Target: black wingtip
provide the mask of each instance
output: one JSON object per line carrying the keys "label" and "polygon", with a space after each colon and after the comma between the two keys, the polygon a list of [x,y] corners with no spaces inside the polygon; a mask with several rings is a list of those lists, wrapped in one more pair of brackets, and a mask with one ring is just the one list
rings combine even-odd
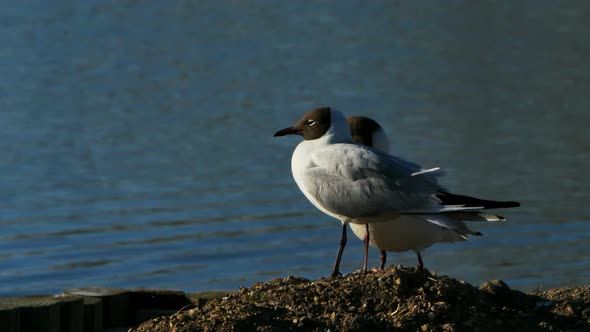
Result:
{"label": "black wingtip", "polygon": [[521,203],[513,201],[496,201],[480,199],[473,197],[466,196],[449,193],[450,192],[441,191],[435,196],[440,200],[442,204],[447,205],[462,205],[468,207],[481,207],[484,209],[507,208],[519,207]]}
{"label": "black wingtip", "polygon": [[504,207],[519,207],[521,204],[519,202],[511,201],[507,201],[505,202],[501,202],[503,203],[507,206]]}

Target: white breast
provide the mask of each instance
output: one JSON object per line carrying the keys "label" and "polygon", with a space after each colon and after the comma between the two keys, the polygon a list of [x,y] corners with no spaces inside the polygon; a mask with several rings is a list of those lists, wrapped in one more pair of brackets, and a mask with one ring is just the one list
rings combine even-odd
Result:
{"label": "white breast", "polygon": [[322,143],[319,138],[318,140],[304,141],[299,144],[295,150],[292,156],[291,164],[293,177],[299,188],[310,202],[317,208],[326,214],[337,219],[341,220],[341,217],[325,209],[309,192],[303,183],[302,176],[306,170],[313,166],[312,157],[312,151],[318,148]]}

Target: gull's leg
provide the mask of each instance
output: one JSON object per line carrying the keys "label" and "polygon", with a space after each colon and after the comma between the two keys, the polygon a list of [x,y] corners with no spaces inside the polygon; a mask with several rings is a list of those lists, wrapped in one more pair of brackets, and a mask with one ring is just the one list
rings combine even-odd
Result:
{"label": "gull's leg", "polygon": [[420,252],[416,252],[417,254],[418,259],[417,270],[422,271],[424,271],[424,266]]}
{"label": "gull's leg", "polygon": [[342,222],[342,232],[339,249],[337,255],[336,259],[331,276],[331,277],[335,277],[341,275],[339,271],[339,267],[343,252],[344,249],[347,242],[347,235],[346,224]]}
{"label": "gull's leg", "polygon": [[364,239],[364,253],[363,268],[362,272],[366,274],[368,269],[368,253],[370,236],[369,233],[369,225],[367,224],[365,224],[366,231],[366,235]]}
{"label": "gull's leg", "polygon": [[386,251],[382,250],[380,252],[380,262],[381,262],[380,266],[380,270],[383,271],[386,263],[387,255]]}

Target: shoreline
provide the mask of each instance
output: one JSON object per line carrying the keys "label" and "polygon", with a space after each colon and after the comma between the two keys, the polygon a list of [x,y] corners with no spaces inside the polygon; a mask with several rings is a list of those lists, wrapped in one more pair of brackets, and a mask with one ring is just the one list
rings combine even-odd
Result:
{"label": "shoreline", "polygon": [[207,291],[188,293],[182,291],[150,289],[126,289],[92,286],[68,289],[56,295],[31,295],[0,298],[0,332],[116,332],[125,331],[151,319],[163,316],[175,314],[184,308],[202,307],[211,299],[226,296],[238,291]]}
{"label": "shoreline", "polygon": [[80,331],[103,332],[127,331],[142,332],[228,330],[241,331],[345,331],[378,330],[423,331],[501,331],[520,330],[557,331],[561,330],[590,331],[590,286],[567,286],[545,290],[537,290],[527,293],[511,289],[501,280],[488,281],[477,287],[450,277],[416,271],[412,268],[398,266],[370,272],[365,275],[354,273],[332,279],[326,278],[311,280],[295,277],[280,278],[258,283],[232,291],[208,291],[189,293],[167,290],[130,290],[101,287],[88,287],[65,290],[60,295],[47,295],[0,298],[0,332],[49,331]]}

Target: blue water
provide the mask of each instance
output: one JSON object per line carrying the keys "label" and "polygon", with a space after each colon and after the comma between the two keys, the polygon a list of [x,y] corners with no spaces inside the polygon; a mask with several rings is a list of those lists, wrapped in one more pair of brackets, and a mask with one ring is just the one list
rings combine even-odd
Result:
{"label": "blue water", "polygon": [[[504,279],[510,286],[524,290],[590,282],[590,190],[587,177],[590,161],[590,53],[589,2],[403,2],[381,1],[300,2],[290,1],[125,1],[31,1],[3,3],[0,18],[0,195],[0,296],[58,292],[66,288],[93,285],[133,288],[146,287],[186,290],[231,289],[272,278],[293,275],[316,278],[329,275],[339,240],[340,223],[316,210],[298,190],[290,174],[290,156],[299,139],[294,137],[277,139],[271,136],[314,106],[332,105],[348,115],[368,115],[379,121],[392,139],[392,152],[426,166],[441,166],[448,172],[442,182],[454,192],[492,199],[519,200],[521,208],[497,211],[509,218],[509,223],[472,226],[486,235],[460,244],[435,245],[423,254],[427,268],[477,284],[490,279]],[[351,237],[341,270],[351,272],[361,268],[362,242]],[[414,253],[389,254],[391,264],[415,265]],[[378,252],[373,249],[371,265],[378,266]]]}

